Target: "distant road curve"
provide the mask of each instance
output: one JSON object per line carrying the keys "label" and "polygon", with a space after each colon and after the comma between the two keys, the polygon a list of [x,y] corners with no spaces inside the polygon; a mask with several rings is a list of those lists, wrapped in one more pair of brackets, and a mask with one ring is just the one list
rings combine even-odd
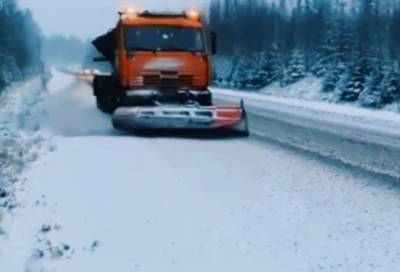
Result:
{"label": "distant road curve", "polygon": [[251,135],[255,137],[264,140],[272,141],[311,152],[327,158],[342,162],[348,165],[400,180],[400,114],[397,121],[395,112],[391,118],[374,120],[374,116],[363,116],[363,109],[354,109],[357,114],[329,111],[324,110],[325,103],[320,103],[321,110],[318,110],[318,102],[305,102],[304,105],[297,103],[292,103],[292,99],[276,98],[255,94],[215,89],[214,97],[217,104],[238,103],[243,99],[247,108]]}

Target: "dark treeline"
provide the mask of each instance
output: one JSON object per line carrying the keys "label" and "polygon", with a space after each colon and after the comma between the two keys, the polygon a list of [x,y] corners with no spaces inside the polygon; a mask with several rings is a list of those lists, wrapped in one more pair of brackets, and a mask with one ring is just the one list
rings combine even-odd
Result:
{"label": "dark treeline", "polygon": [[84,41],[76,37],[70,36],[55,35],[44,38],[43,45],[43,58],[47,63],[52,64],[80,63],[81,63],[85,56],[87,49],[90,44],[88,41]]}
{"label": "dark treeline", "polygon": [[332,93],[337,100],[346,101],[360,101],[364,106],[379,107],[398,99],[400,95],[399,61],[400,57],[400,0],[299,0],[289,7],[287,0],[278,0],[274,3],[262,0],[214,0],[211,4],[209,14],[210,27],[219,34],[219,54],[216,58],[214,77],[217,84],[240,88],[256,89],[277,81],[283,86],[296,82],[309,74],[323,79],[323,92]]}
{"label": "dark treeline", "polygon": [[43,65],[40,54],[41,48],[41,33],[39,28],[32,18],[32,14],[28,10],[21,11],[14,0],[0,0],[0,90],[15,81],[21,80],[43,72]]}

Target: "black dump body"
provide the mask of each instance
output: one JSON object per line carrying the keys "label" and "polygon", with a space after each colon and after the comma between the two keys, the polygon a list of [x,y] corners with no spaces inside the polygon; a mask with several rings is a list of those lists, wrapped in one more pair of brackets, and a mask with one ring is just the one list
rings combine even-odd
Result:
{"label": "black dump body", "polygon": [[115,60],[115,51],[117,47],[117,40],[116,29],[112,29],[107,33],[95,39],[92,43],[94,46],[103,56],[105,58],[111,63],[114,64]]}

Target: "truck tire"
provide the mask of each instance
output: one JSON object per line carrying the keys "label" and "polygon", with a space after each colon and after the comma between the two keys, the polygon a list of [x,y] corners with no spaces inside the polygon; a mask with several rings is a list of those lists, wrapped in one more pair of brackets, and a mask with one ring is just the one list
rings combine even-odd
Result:
{"label": "truck tire", "polygon": [[114,113],[114,112],[118,107],[118,102],[117,98],[113,96],[99,95],[96,98],[97,105],[98,109],[105,113],[110,114]]}
{"label": "truck tire", "polygon": [[107,95],[113,96],[117,96],[121,93],[121,89],[119,85],[113,76],[96,75],[93,80],[93,86],[94,96]]}
{"label": "truck tire", "polygon": [[95,75],[93,82],[93,87],[94,95],[96,96],[96,100],[98,109],[107,114],[112,114],[116,109],[119,106],[118,101],[119,88],[118,88],[113,76]]}

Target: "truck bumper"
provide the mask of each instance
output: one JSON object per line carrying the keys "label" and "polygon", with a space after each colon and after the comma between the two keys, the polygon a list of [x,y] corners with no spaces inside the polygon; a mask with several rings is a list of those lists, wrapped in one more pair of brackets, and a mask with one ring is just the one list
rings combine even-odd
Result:
{"label": "truck bumper", "polygon": [[179,106],[160,106],[156,107],[121,107],[116,110],[112,117],[112,121],[115,128],[127,131],[160,130],[200,130],[204,131],[217,130],[233,130],[244,134],[248,134],[247,116],[244,107],[213,107]]}

